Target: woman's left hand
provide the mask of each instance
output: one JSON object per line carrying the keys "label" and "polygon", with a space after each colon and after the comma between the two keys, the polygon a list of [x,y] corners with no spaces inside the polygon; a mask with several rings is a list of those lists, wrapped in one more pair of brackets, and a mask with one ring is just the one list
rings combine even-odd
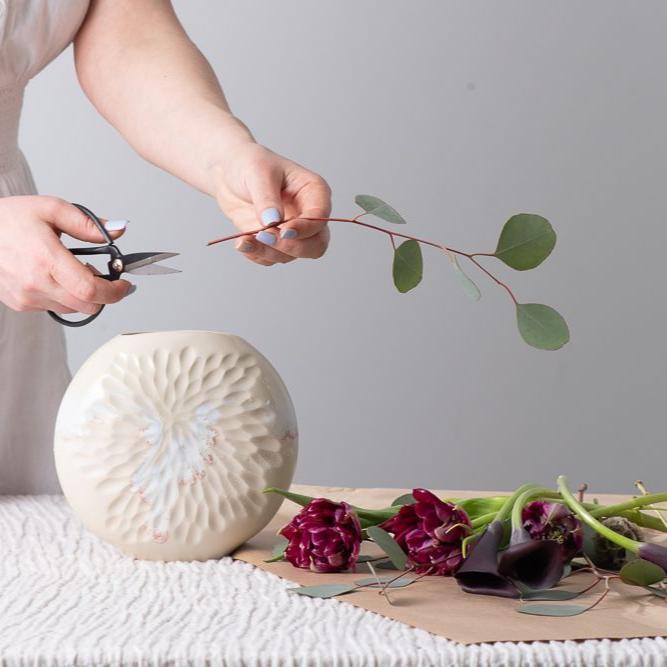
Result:
{"label": "woman's left hand", "polygon": [[331,210],[331,190],[322,177],[256,143],[244,142],[225,155],[225,165],[217,165],[211,170],[216,198],[223,211],[240,231],[251,231],[281,220],[290,220],[276,227],[239,238],[235,247],[249,259],[264,266],[289,262],[297,258],[320,258],[326,250],[329,242],[329,230],[325,220],[308,220],[303,218],[328,218]]}

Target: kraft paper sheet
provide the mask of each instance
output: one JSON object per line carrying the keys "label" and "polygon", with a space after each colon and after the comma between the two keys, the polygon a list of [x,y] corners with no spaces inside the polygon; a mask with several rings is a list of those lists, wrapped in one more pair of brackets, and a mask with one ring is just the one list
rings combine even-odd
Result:
{"label": "kraft paper sheet", "polygon": [[[667,603],[636,588],[614,582],[612,591],[602,603],[592,611],[573,617],[539,617],[514,612],[520,601],[462,593],[453,578],[428,577],[404,589],[390,589],[392,606],[374,589],[363,589],[334,599],[350,604],[464,644],[511,641],[610,639],[667,636]],[[276,533],[300,508],[286,499],[270,525],[233,554],[234,558],[247,562],[299,585],[345,582],[369,576],[364,565],[359,564],[357,573],[319,574],[296,568],[285,562],[265,563],[276,540]],[[360,507],[377,508],[388,506],[394,498],[408,491],[404,489],[353,489],[294,485],[291,490],[307,495],[347,501]],[[469,497],[497,494],[466,491],[435,491],[441,497]],[[567,587],[580,589],[593,580],[583,573],[573,578]],[[605,504],[625,500],[627,496],[598,495],[599,501]],[[571,602],[585,604],[599,594],[595,592]],[[396,573],[390,570],[379,570],[381,575]]]}

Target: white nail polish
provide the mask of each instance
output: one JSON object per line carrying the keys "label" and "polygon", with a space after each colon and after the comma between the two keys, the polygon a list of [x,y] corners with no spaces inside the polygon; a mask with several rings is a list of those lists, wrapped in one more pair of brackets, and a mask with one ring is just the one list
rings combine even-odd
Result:
{"label": "white nail polish", "polygon": [[124,219],[119,219],[115,220],[109,220],[103,224],[106,230],[111,232],[124,230],[126,227],[129,221]]}

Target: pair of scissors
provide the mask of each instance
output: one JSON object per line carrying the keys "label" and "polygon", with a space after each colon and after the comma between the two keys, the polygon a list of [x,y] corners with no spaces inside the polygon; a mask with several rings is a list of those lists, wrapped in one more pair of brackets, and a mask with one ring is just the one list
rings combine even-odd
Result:
{"label": "pair of scissors", "polygon": [[[123,273],[146,275],[160,275],[180,272],[179,270],[164,266],[157,266],[156,262],[176,256],[180,253],[160,252],[146,252],[123,254],[111,238],[100,219],[91,211],[83,205],[73,204],[92,220],[106,241],[104,245],[79,248],[67,248],[73,255],[108,255],[110,258],[107,265],[108,273],[97,276],[110,281],[118,280]],[[75,321],[66,319],[52,311],[48,311],[49,315],[58,322],[68,327],[80,327],[90,323],[97,318],[105,306],[101,305],[98,311],[84,319]]]}

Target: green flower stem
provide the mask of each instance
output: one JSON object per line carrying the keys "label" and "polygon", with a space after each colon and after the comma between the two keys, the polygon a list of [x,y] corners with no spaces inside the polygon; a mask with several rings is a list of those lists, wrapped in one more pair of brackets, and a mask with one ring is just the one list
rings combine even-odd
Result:
{"label": "green flower stem", "polygon": [[605,512],[610,512],[615,515],[626,510],[634,510],[641,507],[667,501],[667,493],[655,493],[633,498],[624,502],[604,507],[604,506],[591,512],[592,516],[606,516]]}
{"label": "green flower stem", "polygon": [[497,513],[494,521],[502,522],[508,519],[510,516],[515,503],[520,496],[525,492],[533,489],[542,488],[535,484],[524,484],[511,494],[505,501]]}
{"label": "green flower stem", "polygon": [[516,501],[512,507],[511,518],[512,532],[517,531],[522,529],[523,525],[522,512],[525,505],[531,500],[535,498],[546,498],[554,496],[560,498],[560,494],[554,492],[545,488],[535,486],[527,489],[517,497]]}
{"label": "green flower stem", "polygon": [[493,521],[497,517],[497,512],[494,512],[482,515],[481,515],[470,521],[473,529],[478,529],[484,527]]}
{"label": "green flower stem", "polygon": [[610,529],[599,521],[584,507],[579,503],[569,490],[565,476],[561,475],[558,478],[558,488],[565,502],[572,511],[585,523],[599,534],[613,543],[636,555],[639,551],[640,543],[632,539],[626,537]]}

